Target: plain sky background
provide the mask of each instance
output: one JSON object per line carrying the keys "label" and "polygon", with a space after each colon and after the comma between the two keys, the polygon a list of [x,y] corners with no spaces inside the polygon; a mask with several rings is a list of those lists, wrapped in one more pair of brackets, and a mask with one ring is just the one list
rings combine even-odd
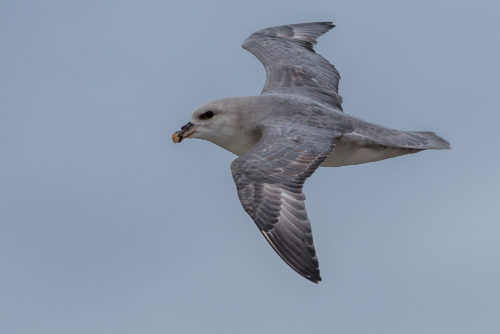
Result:
{"label": "plain sky background", "polygon": [[[497,1],[398,1],[295,1],[40,1],[4,0],[0,2],[0,333],[54,333],[121,333],[500,333],[500,312],[500,7]],[[282,24],[332,20],[338,26],[321,38],[316,50],[336,65],[342,76],[340,87],[345,112],[373,122],[400,129],[434,131],[451,142],[452,151],[431,151],[366,165],[318,170],[304,187],[323,279],[319,286],[308,282],[285,265],[268,245],[238,201],[229,166],[235,156],[205,141],[189,140],[174,146],[169,136],[187,121],[196,105],[221,97],[259,94],[266,76],[258,60],[239,46],[245,38],[258,29]]]}

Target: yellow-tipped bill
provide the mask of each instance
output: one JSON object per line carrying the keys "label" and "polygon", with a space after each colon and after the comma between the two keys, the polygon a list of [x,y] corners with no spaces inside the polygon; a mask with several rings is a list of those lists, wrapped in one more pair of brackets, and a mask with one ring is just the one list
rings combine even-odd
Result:
{"label": "yellow-tipped bill", "polygon": [[188,137],[195,132],[196,128],[194,124],[190,122],[189,122],[180,128],[182,129],[178,131],[177,131],[172,134],[172,141],[175,143],[180,143],[183,139]]}
{"label": "yellow-tipped bill", "polygon": [[179,143],[181,142],[181,138],[178,133],[177,131],[173,133],[172,136],[172,141],[175,143]]}

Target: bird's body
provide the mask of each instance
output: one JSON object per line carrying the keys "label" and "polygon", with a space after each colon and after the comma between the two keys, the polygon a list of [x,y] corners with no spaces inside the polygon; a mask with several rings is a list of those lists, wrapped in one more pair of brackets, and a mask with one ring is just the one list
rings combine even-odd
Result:
{"label": "bird's body", "polygon": [[[447,148],[449,144],[431,132],[402,131],[383,127],[343,113],[324,105],[316,103],[312,100],[303,97],[291,95],[277,95],[270,94],[261,96],[238,97],[217,100],[201,107],[203,109],[211,109],[210,104],[227,105],[228,108],[237,109],[242,109],[246,111],[238,113],[237,130],[231,135],[225,133],[220,137],[221,131],[217,131],[217,136],[210,139],[214,143],[238,156],[245,153],[260,140],[260,129],[267,126],[266,120],[272,118],[276,119],[282,117],[290,120],[306,118],[308,122],[316,121],[312,129],[318,129],[320,125],[333,127],[341,120],[351,123],[352,130],[342,135],[336,142],[335,148],[319,167],[337,167],[378,161],[428,149],[438,149]],[[277,105],[281,107],[276,110],[272,109]]]}
{"label": "bird's body", "polygon": [[243,47],[255,55],[266,66],[267,78],[262,94],[258,96],[224,98],[204,104],[194,111],[191,121],[173,135],[173,141],[179,142],[186,137],[205,139],[239,156],[230,165],[241,203],[272,247],[282,259],[301,275],[314,282],[320,282],[319,267],[314,248],[311,229],[304,203],[305,197],[302,191],[303,183],[319,166],[334,167],[372,162],[430,149],[448,149],[450,143],[431,132],[399,131],[370,123],[344,113],[341,106],[343,100],[338,94],[339,73],[334,66],[313,51],[313,46],[319,36],[333,27],[330,22],[291,25],[264,29],[253,34],[244,42]]}

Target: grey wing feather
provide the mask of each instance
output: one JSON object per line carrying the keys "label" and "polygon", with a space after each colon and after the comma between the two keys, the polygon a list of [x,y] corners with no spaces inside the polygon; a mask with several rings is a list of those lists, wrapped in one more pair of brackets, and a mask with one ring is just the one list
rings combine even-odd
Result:
{"label": "grey wing feather", "polygon": [[269,28],[255,32],[244,42],[242,46],[257,57],[265,67],[267,76],[266,81],[262,94],[290,94],[301,95],[341,111],[342,98],[338,93],[338,87],[340,75],[334,66],[314,51],[313,47],[316,43],[318,37],[335,26],[330,22],[318,22],[289,25]]}
{"label": "grey wing feather", "polygon": [[243,207],[254,221],[266,239],[282,259],[299,274],[316,283],[321,280],[318,261],[314,247],[311,229],[305,206],[305,197],[302,191],[304,182],[319,166],[333,149],[335,138],[340,135],[334,132],[326,134],[301,133],[291,128],[275,128],[265,130],[261,140],[245,154],[234,160],[231,166],[233,177],[237,187],[238,195]]}

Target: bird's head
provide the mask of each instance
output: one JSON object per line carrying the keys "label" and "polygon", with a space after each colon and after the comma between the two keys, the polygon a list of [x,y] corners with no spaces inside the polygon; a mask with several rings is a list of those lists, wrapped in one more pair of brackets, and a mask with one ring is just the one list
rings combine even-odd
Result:
{"label": "bird's head", "polygon": [[182,126],[180,130],[173,133],[172,137],[173,143],[179,143],[186,138],[195,138],[207,140],[220,145],[220,141],[226,141],[238,135],[238,130],[240,122],[242,104],[233,98],[230,99],[222,99],[209,102],[198,107],[192,113],[191,121]]}

